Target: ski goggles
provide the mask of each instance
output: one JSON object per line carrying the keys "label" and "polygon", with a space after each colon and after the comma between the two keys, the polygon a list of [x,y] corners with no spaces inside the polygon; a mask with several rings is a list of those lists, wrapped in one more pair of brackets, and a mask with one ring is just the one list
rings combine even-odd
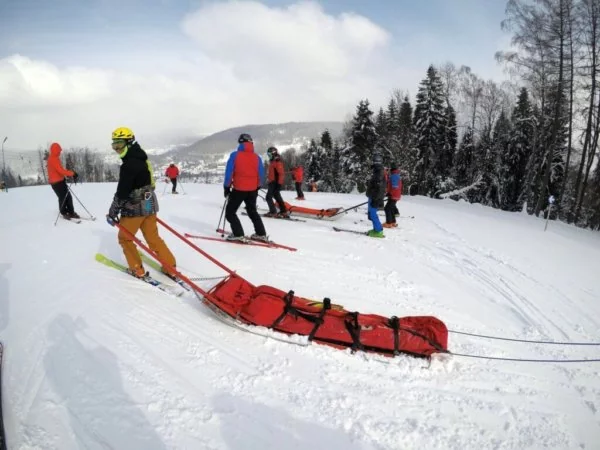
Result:
{"label": "ski goggles", "polygon": [[122,139],[113,139],[111,146],[113,150],[121,152],[125,146],[127,144],[126,140]]}

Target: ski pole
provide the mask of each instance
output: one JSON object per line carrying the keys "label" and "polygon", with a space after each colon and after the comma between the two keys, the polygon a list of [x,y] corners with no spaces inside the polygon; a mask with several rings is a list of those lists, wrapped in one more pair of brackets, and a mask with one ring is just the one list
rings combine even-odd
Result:
{"label": "ski pole", "polygon": [[56,226],[59,218],[64,207],[65,203],[67,199],[67,196],[65,196],[61,205],[60,206],[59,211],[56,218],[54,225],[55,226]]}
{"label": "ski pole", "polygon": [[96,217],[95,217],[90,213],[77,196],[71,189],[67,184],[67,186],[69,191],[76,199],[86,212],[86,213],[90,216],[91,220],[96,220]]}
{"label": "ski pole", "polygon": [[331,216],[329,217],[334,217],[342,213],[347,213],[347,211],[352,210],[364,205],[368,204],[368,200],[364,202],[348,208],[342,210]]}
{"label": "ski pole", "polygon": [[164,196],[165,195],[168,184],[168,181],[165,180],[164,187],[162,195]]}
{"label": "ski pole", "polygon": [[224,202],[220,216],[216,231],[219,232],[220,226],[223,219],[223,217],[226,206],[228,200],[227,196],[224,201]]}
{"label": "ski pole", "polygon": [[178,179],[180,188],[181,188],[183,194],[185,195],[186,193],[182,183],[181,179]]}

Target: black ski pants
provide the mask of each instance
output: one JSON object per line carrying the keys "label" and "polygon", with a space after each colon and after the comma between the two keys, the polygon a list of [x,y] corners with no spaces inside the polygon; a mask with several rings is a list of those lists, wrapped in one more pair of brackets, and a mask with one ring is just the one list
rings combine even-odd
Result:
{"label": "black ski pants", "polygon": [[281,213],[287,213],[286,209],[285,204],[281,195],[281,185],[275,182],[271,182],[268,184],[268,188],[266,196],[266,200],[271,214],[276,214],[277,210],[273,201],[273,197],[278,205]]}
{"label": "black ski pants", "polygon": [[68,188],[66,181],[64,179],[61,181],[50,185],[58,198],[59,208],[61,214],[74,214],[74,209],[72,197]]}
{"label": "black ski pants", "polygon": [[238,191],[233,189],[229,195],[226,207],[225,214],[226,219],[230,224],[232,232],[236,237],[244,236],[244,231],[240,221],[236,213],[241,204],[244,203],[247,213],[253,224],[256,235],[266,236],[266,232],[261,218],[257,211],[257,205],[258,190],[252,191]]}
{"label": "black ski pants", "polygon": [[396,223],[396,220],[395,213],[397,209],[396,205],[397,201],[392,199],[389,196],[384,208],[386,217],[386,223]]}
{"label": "black ski pants", "polygon": [[170,180],[172,184],[172,193],[174,193],[176,192],[177,182],[177,178],[171,178]]}
{"label": "black ski pants", "polygon": [[295,182],[295,186],[298,198],[304,198],[304,195],[302,189],[302,183],[300,182]]}

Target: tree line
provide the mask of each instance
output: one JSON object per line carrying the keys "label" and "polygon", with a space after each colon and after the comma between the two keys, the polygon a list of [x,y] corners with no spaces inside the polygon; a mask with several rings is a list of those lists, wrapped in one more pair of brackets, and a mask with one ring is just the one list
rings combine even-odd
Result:
{"label": "tree line", "polygon": [[[0,171],[0,180],[4,180],[8,188],[35,185],[48,184],[47,173],[47,161],[49,154],[47,149],[39,148],[36,152],[29,151],[25,157],[24,152],[18,155],[9,154],[9,165]],[[117,164],[107,164],[102,155],[86,147],[73,147],[63,151],[61,155],[65,168],[76,171],[81,182],[117,182]],[[20,167],[19,171],[11,169],[11,159],[13,165]],[[23,159],[28,164],[22,164]]]}
{"label": "tree line", "polygon": [[[512,81],[501,83],[482,79],[465,66],[457,68],[453,63],[429,67],[412,103],[408,94],[400,90],[395,91],[386,106],[374,111],[367,99],[360,101],[342,136],[333,143],[328,131],[310,142],[302,156],[307,179],[317,181],[321,190],[336,192],[364,191],[373,152],[381,153],[386,164],[396,161],[404,173],[406,191],[412,194],[464,200],[510,211],[526,211],[531,214],[551,213],[553,217],[585,227],[600,229],[600,167],[598,163],[598,140],[600,136],[600,95],[598,83],[598,71],[600,67],[600,2],[596,0],[508,0],[502,28],[513,32],[512,43],[515,51],[498,52],[495,57],[511,74]],[[551,196],[556,200],[552,209],[548,208]]]}

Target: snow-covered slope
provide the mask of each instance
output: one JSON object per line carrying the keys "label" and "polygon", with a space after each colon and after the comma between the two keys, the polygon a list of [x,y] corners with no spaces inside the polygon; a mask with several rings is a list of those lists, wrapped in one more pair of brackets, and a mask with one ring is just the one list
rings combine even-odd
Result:
{"label": "snow-covered slope", "polygon": [[[96,251],[122,261],[115,230],[103,221],[114,191],[115,184],[77,184],[73,190],[99,221],[74,224],[61,220],[53,226],[58,202],[49,186],[14,189],[0,197],[0,340],[6,344],[3,386],[5,425],[10,449],[424,449],[539,449],[599,448],[600,436],[600,363],[534,363],[497,361],[445,356],[431,363],[405,356],[393,359],[341,351],[317,345],[302,347],[251,334],[221,323],[192,296],[176,298],[95,262]],[[326,296],[352,310],[390,315],[436,315],[453,330],[521,338],[600,342],[600,235],[553,222],[545,233],[543,220],[455,202],[404,197],[399,208],[404,217],[384,240],[333,232],[329,222],[264,220],[272,239],[300,248],[295,252],[204,241],[195,242],[255,284],[269,284],[316,300]],[[223,202],[221,186],[185,184],[186,195],[160,197],[160,217],[180,231],[214,235]],[[600,358],[600,347],[568,347],[485,340],[450,333],[449,346],[453,352],[492,356],[548,359]],[[224,273],[163,229],[162,234],[176,255],[180,269],[195,276],[218,276]],[[329,207],[354,205],[365,200],[362,196],[308,193],[303,206]],[[369,229],[364,210],[346,215],[337,224],[348,228]],[[241,217],[247,234],[252,231],[248,217]],[[284,197],[293,203],[293,193],[285,192]]]}

